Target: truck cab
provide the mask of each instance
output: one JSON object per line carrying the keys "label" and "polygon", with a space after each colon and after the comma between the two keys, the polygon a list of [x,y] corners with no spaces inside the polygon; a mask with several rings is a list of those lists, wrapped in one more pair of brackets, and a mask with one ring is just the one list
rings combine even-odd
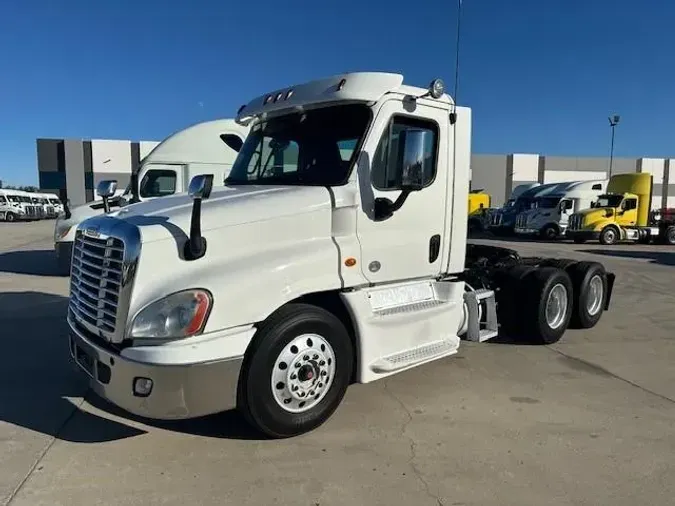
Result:
{"label": "truck cab", "polygon": [[491,205],[491,196],[480,188],[469,192],[468,199],[468,232],[470,233],[480,232],[484,230],[488,211]]}
{"label": "truck cab", "polygon": [[647,173],[615,174],[609,181],[606,192],[598,197],[589,208],[577,212],[570,219],[568,234],[577,244],[590,240],[596,240],[605,245],[615,244],[620,241],[639,242],[649,242],[655,239],[675,242],[671,221],[656,219],[652,209],[653,177]]}
{"label": "truck cab", "polygon": [[40,219],[41,213],[37,205],[32,202],[31,194],[22,190],[4,189],[0,189],[0,195],[4,197],[5,202],[0,211],[0,216],[5,221],[31,221]]}
{"label": "truck cab", "polygon": [[531,209],[521,213],[516,217],[515,233],[524,236],[537,236],[546,240],[555,240],[565,235],[569,222],[569,217],[574,213],[589,207],[605,189],[607,185],[607,180],[596,180],[592,181],[576,181],[565,183],[561,183],[537,194],[533,200]]}
{"label": "truck cab", "polygon": [[[401,74],[373,72],[343,74],[270,91],[239,108],[237,120],[251,129],[223,186],[215,189],[211,173],[193,177],[188,192],[127,206],[115,212],[90,218],[77,226],[72,264],[68,315],[70,357],[89,378],[94,392],[132,413],[158,419],[190,418],[237,408],[255,428],[271,437],[289,437],[316,429],[335,412],[351,382],[369,383],[458,353],[462,340],[483,342],[505,333],[540,344],[556,343],[570,325],[592,328],[608,307],[615,276],[598,263],[522,257],[508,249],[466,243],[471,145],[471,108],[456,105],[437,78],[426,88],[404,84]],[[98,192],[106,200],[115,186],[103,180]]]}
{"label": "truck cab", "polygon": [[[115,211],[131,204],[148,201],[186,192],[190,180],[194,175],[206,172],[213,174],[217,185],[221,185],[228,174],[248,132],[247,128],[230,119],[221,119],[194,124],[172,134],[159,143],[141,162],[139,168],[132,173],[129,182],[123,192],[116,187],[115,193],[108,201],[108,211]],[[54,247],[61,273],[65,275],[69,273],[73,242],[77,225],[86,219],[107,212],[103,201],[97,195],[97,200],[71,209],[67,205],[63,214],[57,218],[54,231]]]}

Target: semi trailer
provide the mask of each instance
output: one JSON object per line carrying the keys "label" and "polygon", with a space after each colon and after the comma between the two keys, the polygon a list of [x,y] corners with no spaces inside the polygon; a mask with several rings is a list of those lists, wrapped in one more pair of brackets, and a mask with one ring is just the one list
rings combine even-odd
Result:
{"label": "semi trailer", "polygon": [[89,217],[116,210],[127,205],[186,192],[191,178],[197,174],[207,172],[215,175],[217,184],[222,185],[247,134],[247,128],[238,124],[232,119],[220,119],[198,123],[171,134],[142,159],[138,168],[132,172],[129,184],[123,192],[116,189],[115,197],[107,200],[107,205],[101,200],[88,203],[65,211],[56,221],[54,232],[54,248],[61,274],[65,275],[69,274],[74,236],[78,224]]}
{"label": "semi trailer", "polygon": [[[545,345],[560,340],[568,327],[592,328],[609,307],[615,276],[600,263],[551,258],[521,257],[516,251],[488,245],[467,244],[467,227],[472,109],[455,105],[439,79],[424,88],[404,84],[402,75],[358,71],[271,91],[240,107],[236,119],[251,129],[222,188],[215,188],[212,174],[194,176],[187,193],[140,203],[80,222],[75,233],[67,317],[71,358],[89,377],[93,391],[128,412],[154,419],[190,418],[238,408],[255,428],[273,438],[289,437],[316,429],[337,410],[349,384],[372,382],[457,353],[463,339],[481,343],[501,334]],[[111,195],[115,185],[103,180],[97,189],[104,199]]]}
{"label": "semi trailer", "polygon": [[583,243],[589,240],[599,241],[602,245],[612,245],[621,241],[645,243],[655,242],[673,245],[675,241],[675,209],[652,209],[653,183],[653,176],[648,173],[616,174],[609,179],[606,193],[599,196],[591,206],[572,215],[569,220],[568,236],[576,243]]}
{"label": "semi trailer", "polygon": [[554,240],[565,235],[569,222],[569,217],[574,213],[587,208],[606,190],[607,180],[592,180],[590,181],[577,181],[553,187],[538,193],[534,198],[530,209],[517,215],[515,225],[515,234],[523,236],[536,236],[548,240]]}

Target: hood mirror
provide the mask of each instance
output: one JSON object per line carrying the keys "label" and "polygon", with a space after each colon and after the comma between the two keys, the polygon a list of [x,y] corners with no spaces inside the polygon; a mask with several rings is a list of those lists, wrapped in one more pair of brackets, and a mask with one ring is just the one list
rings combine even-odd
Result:
{"label": "hood mirror", "polygon": [[104,211],[106,214],[110,212],[109,198],[114,195],[117,189],[117,181],[113,180],[102,180],[97,186],[97,194],[102,198],[104,207]]}
{"label": "hood mirror", "polygon": [[210,197],[213,185],[213,174],[204,174],[193,177],[190,183],[188,191],[193,200],[190,231],[190,235],[188,240],[185,244],[184,255],[187,260],[196,260],[204,256],[206,252],[207,242],[201,233],[201,201]]}

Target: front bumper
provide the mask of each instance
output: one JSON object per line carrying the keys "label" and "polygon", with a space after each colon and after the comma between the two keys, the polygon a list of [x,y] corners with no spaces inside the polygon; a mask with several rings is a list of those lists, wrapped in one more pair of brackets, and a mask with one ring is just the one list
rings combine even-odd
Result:
{"label": "front bumper", "polygon": [[565,235],[566,238],[573,239],[578,238],[587,241],[595,241],[599,240],[600,232],[584,230],[573,230],[567,229]]}
{"label": "front bumper", "polygon": [[[69,320],[70,334],[69,343],[71,358],[90,378],[90,384],[95,393],[130,413],[147,418],[164,420],[192,418],[225,411],[236,407],[236,393],[243,357],[190,364],[164,365],[142,363],[123,357],[117,352],[89,339]],[[146,395],[133,392],[136,378],[152,379],[152,391]]]}
{"label": "front bumper", "polygon": [[531,228],[515,227],[514,231],[516,234],[525,235],[534,235],[539,234],[539,230],[537,229]]}

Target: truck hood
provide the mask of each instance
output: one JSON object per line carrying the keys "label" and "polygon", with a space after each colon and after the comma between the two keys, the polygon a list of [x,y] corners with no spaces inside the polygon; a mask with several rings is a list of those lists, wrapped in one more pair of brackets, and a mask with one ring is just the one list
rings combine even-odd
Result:
{"label": "truck hood", "polygon": [[604,218],[606,217],[608,211],[614,212],[614,208],[610,207],[597,207],[593,208],[589,208],[578,211],[576,214],[581,215],[584,219],[599,218],[601,217]]}
{"label": "truck hood", "polygon": [[[247,224],[314,211],[331,207],[331,196],[325,187],[273,186],[244,185],[221,187],[214,189],[209,199],[202,201],[201,218],[201,230],[204,235],[213,230],[228,227]],[[109,214],[139,227],[143,242],[150,242],[170,238],[185,240],[189,235],[193,201],[189,195],[184,193],[126,206]]]}

